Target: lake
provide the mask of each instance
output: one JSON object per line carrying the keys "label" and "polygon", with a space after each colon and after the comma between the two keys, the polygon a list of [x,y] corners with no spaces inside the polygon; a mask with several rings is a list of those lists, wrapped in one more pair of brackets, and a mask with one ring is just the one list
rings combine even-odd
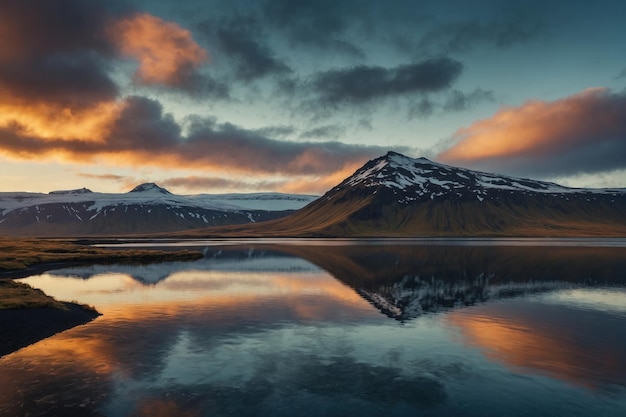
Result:
{"label": "lake", "polygon": [[626,416],[626,240],[435,239],[382,241],[324,240],[209,241],[168,244],[173,247],[193,246],[206,256],[197,262],[77,267],[56,270],[21,280],[59,299],[91,304],[104,314],[94,321],[48,338],[0,359],[0,416],[475,416]]}

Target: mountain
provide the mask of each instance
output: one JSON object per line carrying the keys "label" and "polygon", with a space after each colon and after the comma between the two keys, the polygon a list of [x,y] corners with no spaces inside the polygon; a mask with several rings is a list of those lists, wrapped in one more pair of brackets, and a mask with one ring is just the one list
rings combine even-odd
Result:
{"label": "mountain", "polygon": [[120,194],[98,193],[85,189],[53,191],[48,194],[19,192],[0,192],[0,231],[3,235],[56,236],[79,236],[140,234],[177,231],[209,226],[249,223],[274,219],[290,214],[314,200],[318,196],[283,194],[279,193],[175,195],[153,183],[140,184],[129,192]]}
{"label": "mountain", "polygon": [[128,193],[148,193],[168,195],[173,195],[169,191],[161,187],[154,183],[145,183],[137,186]]}
{"label": "mountain", "polygon": [[370,161],[320,198],[292,215],[260,226],[223,228],[199,233],[235,235],[312,236],[344,237],[357,236],[621,236],[626,236],[626,189],[587,189],[569,188],[553,183],[493,174],[439,164],[424,158],[415,159],[393,152]]}

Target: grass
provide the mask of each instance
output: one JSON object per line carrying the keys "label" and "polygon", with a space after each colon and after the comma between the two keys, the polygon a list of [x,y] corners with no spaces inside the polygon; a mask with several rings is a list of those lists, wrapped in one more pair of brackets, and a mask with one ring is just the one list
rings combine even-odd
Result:
{"label": "grass", "polygon": [[[48,266],[71,263],[79,264],[94,263],[140,263],[195,260],[202,257],[202,253],[188,250],[174,251],[146,250],[125,250],[104,248],[82,245],[66,240],[16,239],[0,238],[0,275],[11,276],[28,275],[19,273],[29,271],[29,267],[47,269]],[[67,305],[26,284],[16,282],[10,279],[0,279],[0,310],[7,309],[52,308],[67,310]],[[94,307],[74,302],[86,311],[95,311]]]}
{"label": "grass", "polygon": [[201,258],[202,254],[198,252],[185,250],[177,251],[144,250],[127,249],[123,250],[80,245],[68,240],[15,239],[0,238],[0,272],[6,272],[17,271],[46,264],[63,263],[136,263],[159,262],[181,260],[192,260]]}
{"label": "grass", "polygon": [[7,309],[42,308],[68,309],[64,304],[47,295],[42,291],[23,283],[19,283],[11,280],[0,280],[0,310]]}

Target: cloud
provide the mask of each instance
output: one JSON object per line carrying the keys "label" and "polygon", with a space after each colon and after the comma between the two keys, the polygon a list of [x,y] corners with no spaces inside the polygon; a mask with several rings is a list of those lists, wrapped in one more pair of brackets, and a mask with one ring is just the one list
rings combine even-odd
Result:
{"label": "cloud", "polygon": [[[181,145],[179,155],[186,163],[213,166],[231,167],[241,172],[254,172],[311,175],[328,174],[336,171],[351,163],[363,163],[370,158],[386,153],[386,149],[378,146],[352,145],[329,141],[323,142],[297,142],[278,140],[259,135],[257,132],[244,129],[229,123],[201,126],[191,132]],[[247,161],[243,165],[241,161]]]}
{"label": "cloud", "polygon": [[469,93],[466,93],[456,90],[451,91],[443,105],[443,109],[447,111],[459,111],[466,110],[473,107],[477,104],[484,101],[494,101],[494,96],[493,92],[478,88]]}
{"label": "cloud", "polygon": [[355,104],[364,104],[380,98],[441,91],[447,89],[456,80],[463,70],[463,65],[458,61],[445,57],[389,68],[361,65],[345,69],[335,69],[319,73],[314,77],[313,86],[323,103],[334,104],[344,103]]}
{"label": "cloud", "polygon": [[463,92],[455,89],[448,92],[444,100],[437,99],[426,95],[410,101],[408,116],[409,119],[420,118],[426,118],[438,112],[457,112],[470,109],[482,102],[495,100],[493,92],[484,90],[480,88],[476,89],[468,93]]}
{"label": "cloud", "polygon": [[458,130],[454,135],[455,143],[436,157],[439,161],[487,170],[505,172],[518,175],[547,176],[600,172],[626,168],[626,93],[614,93],[602,88],[595,88],[555,101],[530,101],[518,107],[507,107],[500,110],[490,118],[478,121],[466,128]]}
{"label": "cloud", "polygon": [[0,0],[0,11],[3,19],[0,40],[0,56],[4,59],[11,58],[17,60],[28,59],[28,57],[46,55],[49,51],[62,52],[81,50],[93,50],[105,55],[112,55],[113,51],[102,30],[106,20],[114,15],[105,6],[105,2],[96,0],[88,2],[77,0],[26,0],[20,1]]}
{"label": "cloud", "polygon": [[190,32],[174,23],[164,21],[159,18],[146,13],[137,13],[114,22],[108,33],[122,53],[138,60],[139,66],[135,74],[136,82],[147,85],[163,84],[168,86],[179,87],[189,86],[197,76],[195,69],[208,60],[208,53],[194,41]]}
{"label": "cloud", "polygon": [[346,39],[349,28],[357,15],[361,15],[367,6],[366,2],[352,1],[314,0],[307,0],[295,2],[290,0],[270,0],[265,2],[262,13],[267,22],[275,30],[282,32],[288,42],[295,47],[305,46],[318,48],[326,53],[333,52],[349,55],[356,58],[361,58],[365,56],[364,51]]}
{"label": "cloud", "polygon": [[26,0],[18,2],[0,1],[0,14],[2,21],[0,32],[0,94],[2,104],[30,105],[34,103],[76,108],[114,99],[118,94],[117,86],[108,75],[108,61],[113,55],[113,50],[102,36],[102,29],[108,13],[99,2],[83,2],[76,0],[61,1],[57,0],[45,1]]}
{"label": "cloud", "polygon": [[468,20],[442,24],[426,32],[421,38],[417,46],[418,50],[442,54],[467,52],[479,44],[489,44],[501,48],[509,47],[513,45],[527,42],[540,33],[543,25],[534,17],[518,15],[513,18],[503,21],[496,21],[485,23],[478,20]]}
{"label": "cloud", "polygon": [[270,75],[282,74],[291,72],[292,71],[285,63],[278,59],[266,44],[262,43],[263,34],[256,19],[250,18],[234,18],[220,22],[216,35],[217,39],[222,50],[228,54],[236,60],[236,78],[243,81],[249,81]]}
{"label": "cloud", "polygon": [[250,181],[225,177],[185,176],[187,177],[174,177],[159,181],[164,187],[172,187],[181,188],[192,191],[205,191],[213,189],[224,190],[236,190],[239,192],[249,190],[259,191],[262,190],[275,190],[285,186],[287,182],[286,180],[266,181]]}
{"label": "cloud", "polygon": [[83,178],[94,179],[108,180],[117,181],[127,181],[129,177],[119,175],[111,174],[101,174],[81,173],[77,173],[76,175]]}
{"label": "cloud", "polygon": [[408,117],[409,119],[418,118],[425,118],[431,116],[439,106],[435,101],[428,97],[420,97],[417,101],[413,101],[409,108]]}
{"label": "cloud", "polygon": [[[230,123],[219,124],[213,118],[198,118],[190,121],[187,134],[183,136],[181,127],[170,114],[164,113],[161,105],[157,100],[134,96],[127,98],[116,107],[98,140],[54,138],[41,138],[18,126],[8,126],[0,131],[0,151],[11,156],[25,158],[52,156],[61,157],[76,162],[92,161],[98,158],[106,158],[113,163],[123,165],[143,164],[174,168],[221,169],[230,173],[248,173],[306,175],[318,176],[331,174],[355,164],[361,164],[371,158],[385,153],[389,149],[377,146],[351,145],[335,142],[295,142],[275,139],[264,136],[257,131],[245,129]],[[406,152],[407,148],[394,148],[401,152]]]}
{"label": "cloud", "polygon": [[311,129],[303,132],[299,136],[300,138],[309,139],[320,139],[337,138],[345,134],[346,128],[343,126],[335,124],[330,124]]}
{"label": "cloud", "polygon": [[[15,146],[21,148],[16,154],[31,155],[34,149],[47,149],[49,153],[71,154],[96,147],[96,143],[107,141],[108,146],[116,135],[110,132],[123,120],[133,99],[122,99],[116,80],[112,76],[114,66],[120,63],[123,51],[136,54],[140,61],[138,73],[143,81],[167,83],[178,86],[189,82],[216,96],[229,95],[220,84],[195,72],[196,66],[206,57],[205,52],[191,40],[189,33],[176,25],[146,14],[130,14],[121,2],[66,0],[25,0],[20,2],[0,1],[0,15],[2,19],[0,30],[0,125],[7,142],[3,147],[7,150]],[[21,147],[12,139],[23,136],[24,142]],[[111,38],[112,28],[116,30],[115,35],[120,44]],[[49,143],[37,143],[45,140]]]}
{"label": "cloud", "polygon": [[269,126],[257,129],[256,132],[262,136],[279,137],[285,137],[293,134],[297,130],[293,126],[281,125],[275,126]]}

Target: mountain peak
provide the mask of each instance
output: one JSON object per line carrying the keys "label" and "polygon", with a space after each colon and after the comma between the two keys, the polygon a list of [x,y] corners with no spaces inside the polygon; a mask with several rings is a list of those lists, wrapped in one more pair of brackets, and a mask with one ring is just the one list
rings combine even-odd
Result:
{"label": "mountain peak", "polygon": [[51,195],[66,195],[83,194],[87,194],[92,193],[92,191],[88,189],[83,187],[84,188],[69,190],[62,190],[52,191],[48,193]]}
{"label": "mountain peak", "polygon": [[437,165],[439,165],[424,157],[414,158],[405,155],[394,151],[388,151],[387,154],[380,158],[385,159],[395,164],[409,164],[411,165],[417,163],[427,163]]}
{"label": "mountain peak", "polygon": [[148,192],[153,193],[157,193],[169,195],[171,194],[169,191],[161,187],[154,183],[144,183],[137,186],[128,193],[137,193],[141,192],[143,193]]}
{"label": "mountain peak", "polygon": [[423,198],[428,199],[453,196],[470,195],[482,202],[488,190],[515,191],[542,193],[570,193],[574,190],[552,183],[481,172],[462,168],[458,168],[431,161],[425,158],[412,158],[396,152],[390,151],[385,155],[369,161],[362,167],[333,190],[358,186],[371,189],[373,193],[380,187],[393,190],[398,197],[398,201],[407,202]]}
{"label": "mountain peak", "polygon": [[444,167],[425,158],[412,158],[394,151],[390,151],[385,155],[369,161],[341,184],[350,186],[361,185],[368,187],[377,186],[381,185],[392,188],[402,188],[426,181],[437,168]]}

